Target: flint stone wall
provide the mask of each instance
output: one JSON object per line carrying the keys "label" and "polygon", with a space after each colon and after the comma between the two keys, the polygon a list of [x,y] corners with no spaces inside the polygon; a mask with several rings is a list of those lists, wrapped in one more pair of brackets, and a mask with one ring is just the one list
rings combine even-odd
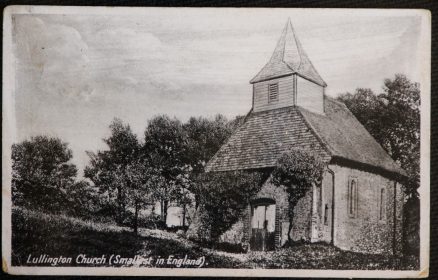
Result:
{"label": "flint stone wall", "polygon": [[[330,167],[335,173],[335,214],[334,245],[342,249],[359,252],[382,254],[392,254],[394,244],[396,255],[401,252],[402,238],[403,198],[404,195],[400,184],[376,174],[334,165]],[[357,207],[356,214],[352,218],[348,212],[348,185],[351,178],[357,178]],[[386,214],[384,220],[380,220],[379,216],[380,210],[380,192],[381,188],[385,188],[386,198],[384,205]]]}
{"label": "flint stone wall", "polygon": [[[252,200],[260,198],[269,198],[275,200],[276,207],[275,220],[275,230],[276,234],[275,239],[276,247],[280,247],[284,245],[288,239],[289,219],[289,208],[288,195],[284,187],[276,187],[269,178],[264,184],[258,194],[253,197]],[[292,240],[297,241],[310,241],[310,235],[311,210],[312,196],[312,191],[309,191],[304,198],[300,200],[294,210],[294,223],[291,236]],[[235,244],[242,244],[248,247],[251,236],[251,206],[248,204],[242,216],[240,217],[238,222],[232,226],[233,227],[220,236],[220,241]]]}

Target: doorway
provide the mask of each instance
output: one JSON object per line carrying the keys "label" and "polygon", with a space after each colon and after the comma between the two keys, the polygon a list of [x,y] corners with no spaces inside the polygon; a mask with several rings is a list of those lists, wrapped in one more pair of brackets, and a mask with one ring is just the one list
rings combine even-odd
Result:
{"label": "doorway", "polygon": [[275,249],[275,212],[276,206],[274,201],[270,199],[264,199],[253,202],[251,206],[251,230],[250,249],[254,251],[266,251]]}

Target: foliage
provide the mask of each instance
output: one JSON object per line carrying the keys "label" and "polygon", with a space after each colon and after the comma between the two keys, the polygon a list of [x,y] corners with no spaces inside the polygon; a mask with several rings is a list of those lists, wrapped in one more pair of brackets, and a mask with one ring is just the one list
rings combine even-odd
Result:
{"label": "foliage", "polygon": [[420,254],[420,201],[418,197],[409,197],[406,202],[403,208],[403,249],[405,255],[412,255],[419,256]]}
{"label": "foliage", "polygon": [[115,215],[115,220],[122,224],[127,215],[127,207],[131,198],[128,194],[129,182],[126,177],[128,166],[139,158],[140,145],[136,137],[132,132],[129,125],[124,125],[120,119],[114,119],[110,126],[111,136],[103,140],[108,146],[110,150],[98,151],[96,154],[89,152],[90,162],[84,171],[84,176],[92,181],[98,189],[101,196],[106,205],[107,213]]}
{"label": "foliage", "polygon": [[[85,177],[91,180],[98,190],[104,203],[100,209],[109,215],[113,215],[119,223],[126,223],[128,219],[131,220],[135,230],[137,222],[136,214],[140,208],[154,200],[161,201],[162,221],[166,221],[168,207],[171,202],[176,202],[184,208],[193,202],[193,194],[198,193],[194,179],[199,174],[203,172],[205,164],[216,152],[227,138],[231,135],[231,130],[238,126],[237,121],[229,123],[224,116],[218,115],[212,120],[200,117],[191,119],[183,125],[177,118],[170,118],[164,114],[155,117],[149,121],[144,134],[144,143],[140,144],[128,125],[123,124],[121,120],[115,119],[110,126],[111,133],[109,138],[103,139],[110,149],[94,153],[88,152],[90,159],[90,163],[84,170]],[[129,209],[134,209],[134,217],[130,215]]]}
{"label": "foliage", "polygon": [[262,177],[260,173],[256,172],[234,171],[229,172],[205,173],[198,177],[198,183],[201,190],[200,205],[202,209],[206,214],[202,222],[205,228],[210,231],[210,237],[212,241],[217,241],[221,234],[230,228],[238,219],[245,209],[248,203],[250,198],[260,190]]}
{"label": "foliage", "polygon": [[203,173],[206,163],[210,160],[223,144],[231,135],[234,125],[231,125],[225,117],[221,115],[216,115],[214,119],[212,120],[202,117],[195,118],[195,117],[190,118],[183,126],[185,132],[187,137],[187,144],[185,148],[186,155],[185,156],[186,162],[190,167],[192,174],[198,174]]}
{"label": "foliage", "polygon": [[144,133],[145,141],[142,150],[143,154],[148,162],[156,169],[164,181],[156,191],[156,196],[161,203],[162,220],[166,222],[169,203],[172,200],[178,200],[181,196],[183,186],[180,179],[186,173],[186,166],[184,162],[186,139],[182,124],[177,118],[172,119],[165,115],[160,115],[150,120]]}
{"label": "foliage", "polygon": [[163,179],[155,168],[151,167],[146,161],[138,160],[127,165],[125,172],[122,176],[125,178],[127,204],[134,209],[134,213],[133,220],[131,225],[136,233],[138,232],[138,228],[139,212],[142,207],[154,204],[158,188],[163,185]]}
{"label": "foliage", "polygon": [[191,117],[183,126],[184,131],[187,138],[185,149],[185,154],[184,158],[189,172],[187,173],[189,182],[188,189],[194,196],[196,207],[199,203],[199,199],[201,190],[196,182],[198,180],[195,178],[204,172],[206,164],[214,155],[231,135],[233,131],[237,128],[242,118],[238,116],[234,121],[229,121],[222,115],[218,114],[212,119],[201,117]]}
{"label": "foliage", "polygon": [[51,212],[60,212],[67,204],[66,192],[74,183],[77,173],[77,169],[75,165],[69,162],[72,158],[72,151],[67,147],[67,143],[63,142],[58,138],[53,138],[45,136],[37,136],[17,144],[12,144],[12,200],[14,205],[23,205],[30,208],[34,208]]}
{"label": "foliage", "polygon": [[68,206],[65,210],[65,214],[76,217],[80,217],[82,218],[89,219],[93,218],[100,209],[100,201],[101,197],[99,196],[98,189],[93,186],[91,186],[89,182],[85,180],[81,180],[72,184],[67,188],[65,192],[66,198],[68,202]]}
{"label": "foliage", "polygon": [[308,190],[311,190],[312,185],[321,183],[323,172],[325,165],[321,158],[316,154],[300,149],[293,149],[288,152],[281,155],[277,161],[276,166],[272,174],[272,180],[275,186],[284,186],[288,194],[289,206],[289,215],[290,223],[288,235],[288,240],[290,241],[290,232],[292,229],[294,213],[293,214],[294,208],[302,197],[304,197]]}
{"label": "foliage", "polygon": [[407,171],[408,175],[408,181],[406,190],[407,196],[418,196],[417,189],[419,185],[420,140],[420,93],[419,84],[411,82],[404,75],[398,74],[392,79],[385,79],[382,93],[378,95],[374,94],[370,89],[357,89],[354,94],[346,93],[339,96],[338,100],[342,101],[364,126],[377,141],[403,169]]}

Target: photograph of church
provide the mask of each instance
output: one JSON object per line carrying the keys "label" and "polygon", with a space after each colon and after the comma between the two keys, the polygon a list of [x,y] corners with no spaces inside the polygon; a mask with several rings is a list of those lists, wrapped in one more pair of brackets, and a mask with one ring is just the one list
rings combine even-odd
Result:
{"label": "photograph of church", "polygon": [[[292,148],[317,152],[328,164],[321,185],[315,186],[297,205],[291,233],[294,241],[326,242],[343,249],[361,252],[382,252],[394,254],[400,252],[400,243],[402,231],[403,195],[401,182],[406,173],[397,165],[348,109],[345,105],[325,95],[326,84],[312,64],[301,44],[289,19],[284,29],[270,60],[251,81],[253,88],[252,107],[241,126],[220,149],[207,164],[207,172],[215,172],[237,170],[272,170],[281,154]],[[288,240],[288,210],[287,193],[277,188],[267,179],[262,189],[250,203],[245,214],[232,231],[234,235],[228,238],[226,232],[223,237],[223,241],[236,241],[235,231],[239,232],[240,242],[250,242],[250,248],[256,250],[265,250],[280,247]],[[260,229],[265,230],[264,238],[251,238]]]}
{"label": "photograph of church", "polygon": [[430,13],[424,10],[217,8],[133,8],[10,6],[4,12],[4,65],[9,71],[3,81],[3,237],[3,270],[15,274],[90,274],[158,276],[357,277],[422,277],[428,274],[429,230],[429,116],[430,82],[427,75],[430,50]]}

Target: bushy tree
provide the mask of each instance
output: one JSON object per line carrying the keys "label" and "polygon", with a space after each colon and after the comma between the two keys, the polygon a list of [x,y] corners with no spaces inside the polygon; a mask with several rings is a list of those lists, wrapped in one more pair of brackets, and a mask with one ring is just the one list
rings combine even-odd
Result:
{"label": "bushy tree", "polygon": [[222,115],[218,114],[212,119],[201,117],[191,117],[183,126],[184,131],[187,138],[184,159],[189,170],[188,175],[188,189],[193,195],[197,206],[199,203],[199,194],[200,190],[196,181],[196,177],[203,173],[207,163],[227,140],[239,125],[241,118],[237,118],[233,121],[229,121]]}
{"label": "bushy tree", "polygon": [[303,198],[313,185],[317,185],[321,182],[325,164],[319,156],[313,153],[300,149],[293,149],[288,152],[281,155],[277,161],[276,166],[272,174],[272,178],[274,185],[279,186],[277,187],[283,186],[288,194],[289,208],[289,223],[288,238],[291,242],[291,238],[290,234],[292,229],[294,216],[294,209],[300,199]]}
{"label": "bushy tree", "polygon": [[90,157],[90,162],[84,171],[84,176],[92,181],[99,190],[101,195],[107,197],[107,207],[110,213],[114,215],[118,223],[123,223],[126,216],[126,209],[128,201],[127,192],[127,182],[126,177],[127,167],[139,157],[140,145],[136,136],[131,130],[130,126],[124,124],[120,119],[114,119],[110,126],[111,134],[109,137],[104,139],[109,149],[95,153],[87,152]]}
{"label": "bushy tree", "polygon": [[201,189],[200,205],[199,209],[205,213],[201,213],[204,218],[201,222],[205,224],[201,225],[210,233],[210,237],[213,242],[216,242],[222,233],[229,229],[239,218],[249,203],[249,199],[261,189],[262,174],[257,172],[233,171],[225,172],[205,173],[198,177],[198,183]]}
{"label": "bushy tree", "polygon": [[126,194],[128,206],[134,209],[133,221],[131,225],[136,235],[138,231],[138,222],[139,212],[145,205],[153,205],[157,198],[157,190],[164,184],[164,180],[156,169],[150,166],[146,161],[139,158],[128,165],[123,176],[126,182]]}
{"label": "bushy tree", "polygon": [[96,213],[99,212],[101,204],[98,189],[91,185],[88,181],[84,180],[79,180],[68,187],[65,192],[66,198],[69,206],[65,209],[65,213],[68,215],[77,217],[85,219],[92,219],[96,218]]}
{"label": "bushy tree", "polygon": [[61,211],[66,205],[67,199],[65,195],[66,191],[75,181],[77,170],[76,166],[69,161],[72,159],[72,152],[68,147],[67,143],[58,138],[43,136],[37,136],[17,144],[12,144],[12,200],[14,205],[20,205],[44,211],[55,212]]}
{"label": "bushy tree", "polygon": [[349,109],[358,119],[376,140],[403,169],[407,171],[408,175],[408,180],[405,191],[409,197],[418,197],[417,189],[419,184],[420,142],[420,91],[418,83],[414,83],[401,74],[396,74],[394,79],[385,79],[382,93],[376,95],[369,89],[357,89],[354,94],[346,93],[339,96],[338,100],[344,102]]}
{"label": "bushy tree", "polygon": [[184,159],[186,143],[187,138],[184,132],[182,124],[178,119],[169,117],[165,115],[161,115],[155,117],[149,121],[144,134],[145,140],[144,144],[142,148],[142,152],[147,161],[158,171],[164,182],[158,189],[156,193],[161,205],[162,222],[165,222],[167,218],[167,213],[170,201],[179,199],[181,194],[181,187],[179,177],[187,171],[187,166]]}
{"label": "bushy tree", "polygon": [[214,119],[212,120],[202,117],[192,117],[182,126],[187,136],[187,144],[185,150],[186,154],[185,156],[187,164],[189,165],[193,174],[199,174],[204,172],[205,165],[213,156],[230,136],[232,132],[232,127],[226,118],[222,115],[216,115]]}

